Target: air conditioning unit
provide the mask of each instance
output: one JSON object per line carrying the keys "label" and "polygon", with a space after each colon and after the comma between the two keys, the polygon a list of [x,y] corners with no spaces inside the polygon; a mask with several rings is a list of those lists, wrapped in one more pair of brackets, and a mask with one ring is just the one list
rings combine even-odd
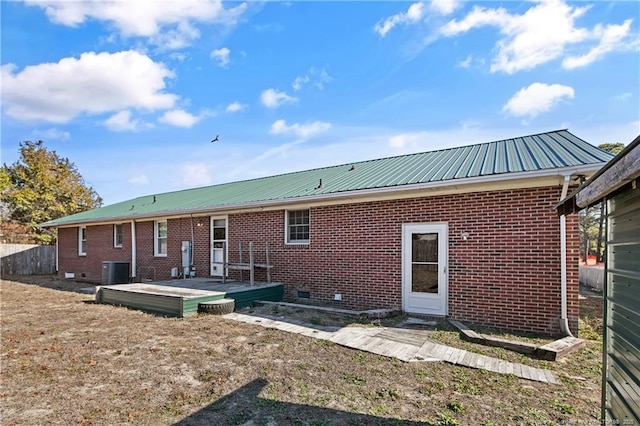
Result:
{"label": "air conditioning unit", "polygon": [[101,284],[104,285],[120,284],[124,284],[129,282],[129,275],[130,265],[128,262],[108,261],[102,261],[102,279]]}

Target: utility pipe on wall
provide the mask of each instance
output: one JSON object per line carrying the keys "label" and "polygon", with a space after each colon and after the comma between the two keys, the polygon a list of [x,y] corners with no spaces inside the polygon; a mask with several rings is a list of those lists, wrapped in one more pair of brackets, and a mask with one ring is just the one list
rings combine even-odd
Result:
{"label": "utility pipe on wall", "polygon": [[[564,214],[560,216],[560,233],[561,265],[561,314],[560,323],[561,331],[567,336],[574,337],[571,332],[568,324],[567,301],[567,258],[566,235],[566,217]],[[567,174],[564,178],[563,188],[561,196],[561,200],[567,197],[568,188],[571,176]]]}
{"label": "utility pipe on wall", "polygon": [[136,261],[137,263],[136,242],[136,229],[135,222],[133,219],[131,222],[131,278],[135,278],[137,274]]}

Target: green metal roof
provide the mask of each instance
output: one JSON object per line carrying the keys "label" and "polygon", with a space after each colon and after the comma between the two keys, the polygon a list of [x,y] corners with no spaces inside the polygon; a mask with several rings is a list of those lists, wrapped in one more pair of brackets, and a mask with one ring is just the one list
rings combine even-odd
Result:
{"label": "green metal roof", "polygon": [[145,196],[46,222],[41,226],[48,227],[81,223],[100,222],[191,213],[199,211],[249,207],[268,203],[294,201],[309,197],[331,197],[354,191],[387,188],[407,189],[407,185],[431,183],[450,184],[452,180],[495,175],[506,175],[521,172],[530,172],[601,163],[608,161],[613,155],[589,144],[566,130],[550,132],[480,144],[353,163],[223,184]]}

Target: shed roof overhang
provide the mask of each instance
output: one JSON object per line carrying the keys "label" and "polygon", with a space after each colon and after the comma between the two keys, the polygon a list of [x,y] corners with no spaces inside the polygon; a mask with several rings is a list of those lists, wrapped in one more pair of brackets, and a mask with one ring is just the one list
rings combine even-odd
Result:
{"label": "shed roof overhang", "polygon": [[564,215],[578,212],[583,209],[597,203],[625,186],[637,184],[638,179],[640,179],[640,134],[615,157],[608,162],[590,178],[559,203],[556,207],[560,215]]}

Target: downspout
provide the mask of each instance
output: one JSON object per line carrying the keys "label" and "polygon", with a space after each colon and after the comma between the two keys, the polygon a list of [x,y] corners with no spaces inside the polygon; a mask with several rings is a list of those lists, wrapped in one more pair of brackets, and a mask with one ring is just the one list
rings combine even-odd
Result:
{"label": "downspout", "polygon": [[[563,213],[560,217],[560,239],[561,261],[561,310],[560,327],[562,332],[565,336],[574,337],[571,332],[568,324],[567,301],[567,258],[566,235],[566,217]],[[568,192],[568,188],[571,176],[565,174],[561,197],[560,199],[563,200],[566,198]]]}
{"label": "downspout", "polygon": [[55,248],[56,246],[55,255],[55,265],[56,273],[59,273],[59,239],[58,237],[59,233],[59,229],[57,229],[56,236],[56,243]]}
{"label": "downspout", "polygon": [[131,222],[131,277],[132,279],[136,277],[137,273],[136,262],[137,264],[136,241],[136,229],[135,222],[133,219]]}
{"label": "downspout", "polygon": [[193,216],[191,213],[190,217],[191,239],[191,243],[190,264],[190,277],[194,274],[195,266],[194,267],[195,261],[195,248],[194,233]]}

